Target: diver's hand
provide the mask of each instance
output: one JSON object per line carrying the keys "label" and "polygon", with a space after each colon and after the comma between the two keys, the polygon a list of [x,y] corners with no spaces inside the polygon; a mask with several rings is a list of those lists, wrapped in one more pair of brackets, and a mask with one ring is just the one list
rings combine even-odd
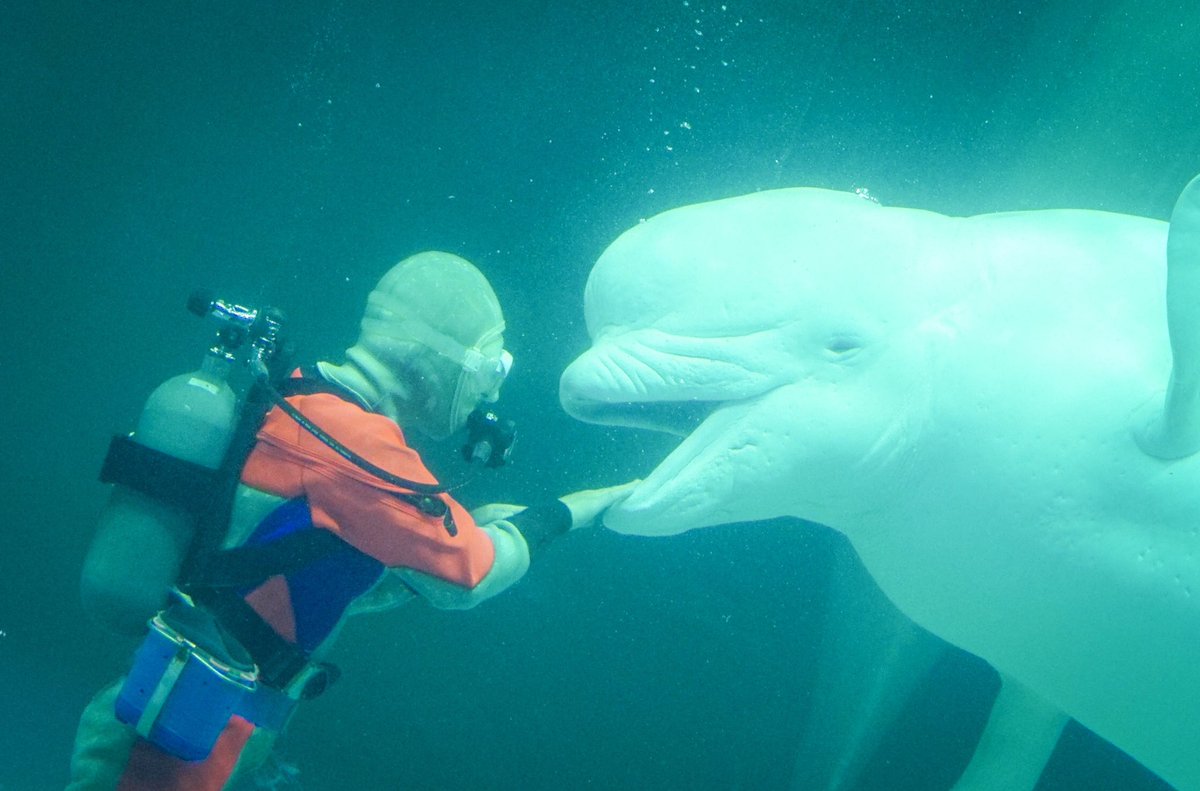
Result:
{"label": "diver's hand", "polygon": [[503,503],[493,503],[478,507],[470,512],[473,519],[477,525],[484,525],[500,520],[509,518],[516,514],[526,510],[526,506],[522,505]]}
{"label": "diver's hand", "polygon": [[626,498],[641,481],[637,479],[621,485],[598,489],[584,490],[557,498],[568,507],[572,518],[572,530],[591,526],[610,507]]}

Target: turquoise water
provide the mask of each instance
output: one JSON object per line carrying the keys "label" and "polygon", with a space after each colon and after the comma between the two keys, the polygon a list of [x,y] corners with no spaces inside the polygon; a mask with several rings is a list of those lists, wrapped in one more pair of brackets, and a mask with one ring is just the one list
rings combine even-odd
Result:
{"label": "turquoise water", "polygon": [[[639,219],[678,205],[778,186],[866,188],[883,202],[958,213],[1073,205],[1166,218],[1181,186],[1200,169],[1197,18],[1184,2],[662,2],[350,3],[308,0],[259,4],[11,3],[0,11],[0,151],[3,155],[0,301],[9,330],[0,357],[8,435],[0,462],[0,678],[11,688],[0,707],[0,790],[61,788],[76,716],[92,692],[120,671],[131,647],[85,623],[77,602],[77,574],[104,491],[94,477],[109,434],[126,429],[154,384],[195,364],[207,334],[182,308],[190,288],[203,285],[239,301],[284,307],[309,358],[335,355],[353,340],[361,300],[389,264],[419,249],[444,248],[471,258],[490,276],[505,307],[517,365],[502,404],[522,427],[514,465],[497,473],[467,470],[450,446],[425,448],[431,464],[472,505],[498,500],[530,501],[645,474],[672,444],[656,436],[577,425],[557,408],[557,375],[587,344],[580,305],[588,268],[610,240]],[[353,623],[339,648],[345,680],[299,716],[283,751],[305,788],[791,788],[808,715],[831,536],[783,521],[652,541],[595,533],[559,542],[517,588],[472,613],[442,613],[415,607]],[[886,739],[859,788],[945,789],[965,762],[996,683],[985,666],[957,654],[944,662]],[[1041,789],[1153,789],[1162,785],[1082,729],[1070,729],[1043,779]]]}

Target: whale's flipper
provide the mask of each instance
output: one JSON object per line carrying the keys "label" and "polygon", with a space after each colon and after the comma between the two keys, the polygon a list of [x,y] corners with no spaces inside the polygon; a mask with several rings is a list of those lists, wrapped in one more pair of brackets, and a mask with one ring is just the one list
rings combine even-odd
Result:
{"label": "whale's flipper", "polygon": [[1168,232],[1167,257],[1167,320],[1173,360],[1172,371],[1163,405],[1138,435],[1139,446],[1149,455],[1165,459],[1177,459],[1192,455],[1200,448],[1200,176],[1196,176],[1185,188],[1176,202]]}
{"label": "whale's flipper", "polygon": [[994,703],[986,726],[970,762],[955,786],[953,791],[1033,791],[1062,731],[1069,718],[1019,682],[1001,674],[1001,686]]}
{"label": "whale's flipper", "polygon": [[833,554],[829,592],[826,599],[816,683],[812,691],[806,723],[791,782],[791,791],[846,791],[857,787],[859,777],[918,686],[925,682],[929,673],[949,646],[912,622],[891,604],[868,574],[847,541],[839,540]]}

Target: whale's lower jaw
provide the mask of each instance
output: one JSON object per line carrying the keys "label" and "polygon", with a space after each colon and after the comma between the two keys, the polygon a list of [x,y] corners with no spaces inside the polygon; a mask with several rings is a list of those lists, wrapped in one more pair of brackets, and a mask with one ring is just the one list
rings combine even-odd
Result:
{"label": "whale's lower jaw", "polygon": [[621,533],[645,535],[671,535],[704,527],[790,516],[816,520],[829,510],[806,501],[805,494],[818,489],[819,499],[839,503],[841,494],[819,484],[808,466],[807,443],[794,441],[798,428],[778,410],[790,394],[778,388],[756,397],[704,405],[712,411],[652,470],[647,473],[629,497],[606,512],[605,525]]}
{"label": "whale's lower jaw", "polygon": [[[692,529],[721,524],[727,516],[711,506],[701,485],[689,490],[672,485],[685,473],[690,481],[699,478],[689,468],[696,455],[688,449],[704,450],[704,446],[689,441],[711,416],[723,409],[724,401],[606,401],[563,396],[564,409],[573,417],[582,421],[602,425],[642,429],[680,438],[680,442],[655,468],[643,473],[643,481],[626,500],[605,512],[604,525],[617,532],[633,535],[661,536],[678,534]],[[693,515],[689,503],[702,511]]]}
{"label": "whale's lower jaw", "polygon": [[[722,438],[730,423],[731,411],[728,405],[716,405],[706,402],[692,412],[691,420],[703,410],[705,417],[682,437],[682,442],[654,468],[644,475],[642,483],[624,500],[605,513],[605,525],[615,531],[628,534],[663,536],[737,520],[735,515],[724,503],[728,481],[711,474],[725,444]],[[660,420],[651,425],[643,424],[642,428],[665,430]],[[669,402],[661,402],[667,411],[679,405]]]}

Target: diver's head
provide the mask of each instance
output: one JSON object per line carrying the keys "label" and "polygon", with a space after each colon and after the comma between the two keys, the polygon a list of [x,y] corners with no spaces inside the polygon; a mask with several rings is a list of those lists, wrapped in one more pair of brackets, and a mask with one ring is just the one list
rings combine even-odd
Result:
{"label": "diver's head", "polygon": [[496,295],[483,274],[467,260],[449,253],[432,251],[412,255],[389,270],[369,296],[357,343],[347,351],[347,364],[329,372],[334,379],[352,388],[377,411],[434,438],[445,438],[461,427],[481,401],[494,401],[513,361],[503,346],[504,321]]}

